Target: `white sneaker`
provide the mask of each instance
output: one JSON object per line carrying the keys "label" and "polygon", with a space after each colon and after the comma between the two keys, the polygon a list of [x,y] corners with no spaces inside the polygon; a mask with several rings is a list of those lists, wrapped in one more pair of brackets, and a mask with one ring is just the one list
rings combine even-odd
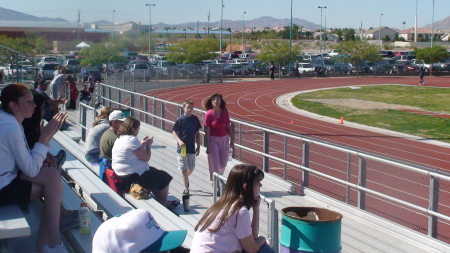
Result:
{"label": "white sneaker", "polygon": [[44,246],[43,253],[68,253],[68,252],[66,248],[62,242],[61,244],[56,246],[53,248],[51,248],[47,245]]}

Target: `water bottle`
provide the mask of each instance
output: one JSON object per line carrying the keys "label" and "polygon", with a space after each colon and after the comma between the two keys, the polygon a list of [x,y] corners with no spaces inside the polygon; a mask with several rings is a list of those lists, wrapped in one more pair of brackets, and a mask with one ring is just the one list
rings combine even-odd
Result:
{"label": "water bottle", "polygon": [[184,194],[182,195],[183,207],[185,212],[188,212],[190,208],[190,198],[189,194]]}
{"label": "water bottle", "polygon": [[233,152],[233,148],[229,148],[229,159],[227,160],[232,161]]}
{"label": "water bottle", "polygon": [[182,157],[186,157],[187,155],[186,146],[182,146],[181,149],[181,155]]}
{"label": "water bottle", "polygon": [[81,203],[80,206],[79,214],[79,218],[80,234],[89,234],[91,233],[90,220],[89,207],[88,209],[87,203]]}

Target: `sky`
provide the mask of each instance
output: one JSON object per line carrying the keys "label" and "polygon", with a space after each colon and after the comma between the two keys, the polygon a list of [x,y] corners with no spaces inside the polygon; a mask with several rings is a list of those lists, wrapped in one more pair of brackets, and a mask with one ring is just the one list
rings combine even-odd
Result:
{"label": "sky", "polygon": [[78,0],[72,1],[50,0],[18,0],[14,1],[0,0],[0,6],[9,9],[40,17],[59,17],[71,21],[77,21],[77,11],[81,10],[81,22],[91,22],[104,19],[112,22],[114,9],[114,23],[122,23],[131,21],[149,24],[149,8],[145,4],[155,4],[151,9],[152,24],[161,22],[172,25],[188,22],[195,22],[199,21],[201,26],[207,22],[209,12],[211,22],[220,21],[221,17],[221,2],[223,1],[223,19],[234,20],[250,20],[265,16],[271,16],[275,18],[290,18],[291,5],[292,1],[292,17],[302,19],[320,25],[321,15],[321,10],[318,6],[327,7],[322,10],[323,25],[329,28],[357,28],[361,26],[365,29],[373,27],[384,26],[394,28],[403,29],[403,23],[405,28],[414,27],[417,1],[418,28],[432,23],[434,1],[434,22],[439,21],[450,15],[450,0],[291,0],[156,0]]}

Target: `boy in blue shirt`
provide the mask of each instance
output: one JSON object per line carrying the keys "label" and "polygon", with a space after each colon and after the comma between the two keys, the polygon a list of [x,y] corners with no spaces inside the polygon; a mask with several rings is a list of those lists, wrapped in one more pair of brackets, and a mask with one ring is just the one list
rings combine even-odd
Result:
{"label": "boy in blue shirt", "polygon": [[[179,169],[182,170],[183,180],[185,188],[182,194],[189,194],[189,182],[188,177],[193,171],[195,167],[195,156],[198,156],[200,151],[200,135],[199,130],[201,126],[200,122],[197,116],[193,115],[192,112],[194,107],[194,103],[188,99],[183,102],[183,106],[184,114],[178,117],[173,127],[172,133],[177,142],[177,154]],[[182,147],[186,149],[185,156],[181,156],[184,155],[181,151]],[[195,147],[195,143],[197,143],[197,147]]]}

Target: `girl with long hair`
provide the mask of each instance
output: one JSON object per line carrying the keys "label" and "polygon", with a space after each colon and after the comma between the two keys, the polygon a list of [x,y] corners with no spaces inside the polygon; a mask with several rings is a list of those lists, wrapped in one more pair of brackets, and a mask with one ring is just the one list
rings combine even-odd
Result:
{"label": "girl with long hair", "polygon": [[211,182],[214,171],[222,175],[228,162],[229,150],[234,148],[234,134],[232,130],[231,123],[225,101],[220,93],[215,93],[205,101],[204,106],[206,111],[204,118],[206,152],[208,155],[208,161],[210,178]]}
{"label": "girl with long hair", "polygon": [[0,170],[0,205],[12,204],[16,203],[22,208],[26,208],[29,201],[43,197],[45,200],[42,212],[35,251],[40,252],[67,252],[62,242],[59,228],[62,209],[61,201],[63,193],[63,189],[59,172],[55,168],[43,166],[48,150],[47,145],[66,119],[66,114],[58,114],[46,125],[41,127],[41,133],[32,150],[28,146],[23,129],[20,125],[25,118],[29,118],[34,114],[36,105],[33,100],[33,96],[29,88],[23,84],[10,84],[3,89],[0,97],[2,110],[0,110],[0,126],[2,130],[0,134],[0,159],[2,163]]}
{"label": "girl with long hair", "polygon": [[[274,252],[266,243],[266,239],[262,236],[258,236],[259,229],[260,199],[259,192],[262,185],[261,182],[264,177],[263,171],[252,165],[241,164],[233,167],[229,175],[223,194],[219,200],[210,207],[199,221],[195,228],[195,233],[191,248],[191,252],[201,253],[204,252]],[[251,207],[253,210],[253,216],[251,219],[249,211]]]}

